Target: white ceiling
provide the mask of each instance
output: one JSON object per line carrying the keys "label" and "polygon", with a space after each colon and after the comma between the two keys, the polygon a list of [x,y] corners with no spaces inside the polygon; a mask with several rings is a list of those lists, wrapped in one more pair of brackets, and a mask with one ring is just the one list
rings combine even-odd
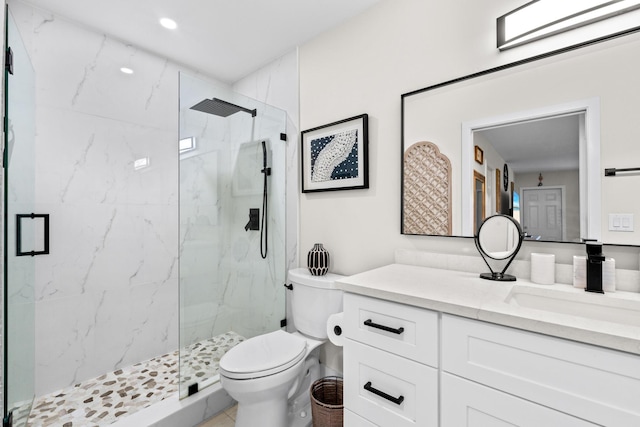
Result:
{"label": "white ceiling", "polygon": [[[28,3],[116,38],[200,71],[227,83],[232,83],[265,65],[330,28],[362,12],[380,0],[26,0]],[[178,28],[172,31],[161,27],[158,22],[161,17],[169,17],[177,22]]]}

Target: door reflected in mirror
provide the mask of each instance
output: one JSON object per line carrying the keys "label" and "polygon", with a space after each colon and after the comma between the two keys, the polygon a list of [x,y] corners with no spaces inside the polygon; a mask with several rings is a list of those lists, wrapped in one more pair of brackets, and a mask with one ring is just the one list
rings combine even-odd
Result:
{"label": "door reflected in mirror", "polygon": [[[521,187],[521,222],[526,239],[550,241],[580,241],[578,221],[567,221],[568,211],[566,200],[566,190],[564,185],[556,186]],[[576,220],[579,212],[576,212]]]}

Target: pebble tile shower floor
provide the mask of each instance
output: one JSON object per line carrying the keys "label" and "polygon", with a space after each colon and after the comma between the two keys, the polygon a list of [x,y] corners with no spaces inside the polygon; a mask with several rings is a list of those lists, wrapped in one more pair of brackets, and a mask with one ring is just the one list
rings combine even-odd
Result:
{"label": "pebble tile shower floor", "polygon": [[31,427],[93,427],[109,425],[124,417],[169,397],[179,391],[179,381],[188,384],[192,383],[194,378],[208,378],[218,373],[218,361],[226,351],[245,339],[232,331],[216,337],[196,343],[182,350],[183,366],[182,375],[179,379],[179,364],[177,351],[139,363],[50,394],[36,398],[27,425]]}

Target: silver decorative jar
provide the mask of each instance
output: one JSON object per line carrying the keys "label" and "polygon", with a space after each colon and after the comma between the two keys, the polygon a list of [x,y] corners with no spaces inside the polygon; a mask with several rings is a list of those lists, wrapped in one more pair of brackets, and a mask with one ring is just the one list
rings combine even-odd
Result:
{"label": "silver decorative jar", "polygon": [[327,274],[329,267],[330,257],[329,252],[325,249],[321,243],[316,243],[312,249],[308,252],[307,263],[308,268],[311,274],[315,276],[321,276]]}

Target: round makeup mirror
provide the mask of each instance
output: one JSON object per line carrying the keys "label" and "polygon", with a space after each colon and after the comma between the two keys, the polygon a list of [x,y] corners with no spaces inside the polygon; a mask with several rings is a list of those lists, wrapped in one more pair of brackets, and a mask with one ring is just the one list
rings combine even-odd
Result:
{"label": "round makeup mirror", "polygon": [[[520,225],[513,217],[501,214],[497,214],[489,217],[481,224],[474,239],[477,248],[486,264],[492,273],[482,273],[480,277],[488,280],[509,281],[516,281],[515,277],[511,275],[505,274],[505,272],[517,254],[522,244],[524,234]],[[507,260],[506,264],[501,271],[494,271],[487,259],[502,261]]]}

